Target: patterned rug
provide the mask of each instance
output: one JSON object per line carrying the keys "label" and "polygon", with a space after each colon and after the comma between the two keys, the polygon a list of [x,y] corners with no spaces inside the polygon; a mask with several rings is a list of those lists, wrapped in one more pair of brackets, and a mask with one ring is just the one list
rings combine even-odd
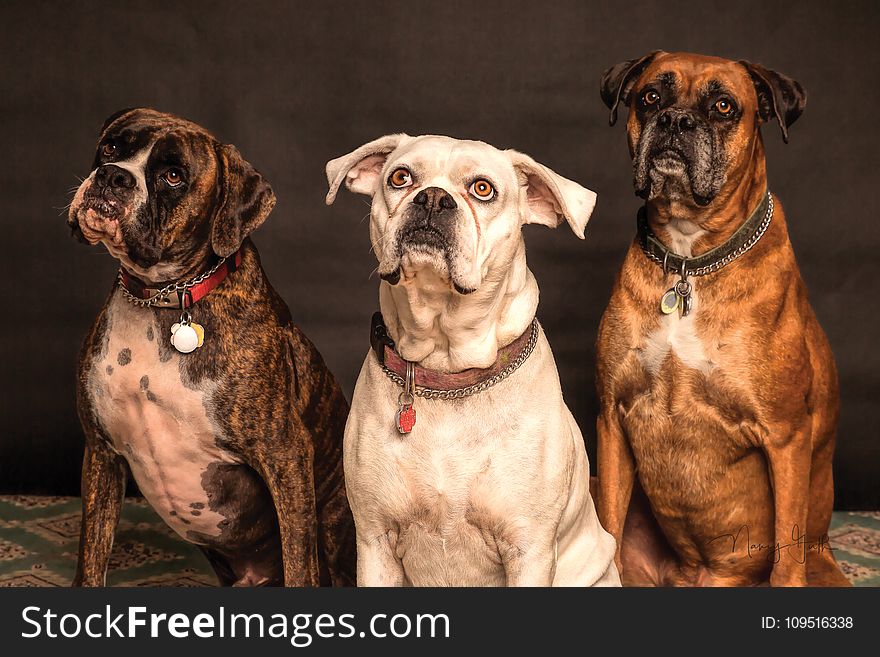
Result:
{"label": "patterned rug", "polygon": [[[80,523],[80,498],[32,496],[0,496],[0,587],[29,586],[68,586],[74,574]],[[217,581],[207,561],[198,549],[179,538],[142,499],[128,498],[125,503],[108,569],[107,584],[114,586],[216,586]],[[828,537],[841,567],[855,586],[880,586],[880,512],[835,512]]]}

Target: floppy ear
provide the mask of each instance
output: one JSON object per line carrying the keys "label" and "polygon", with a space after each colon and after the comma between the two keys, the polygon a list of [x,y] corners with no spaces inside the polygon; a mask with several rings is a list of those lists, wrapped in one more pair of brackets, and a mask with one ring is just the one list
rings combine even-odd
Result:
{"label": "floppy ear", "polygon": [[610,110],[609,125],[612,126],[616,123],[618,106],[622,101],[625,106],[629,103],[629,95],[635,82],[639,76],[661,51],[657,50],[650,53],[640,58],[622,62],[606,70],[602,76],[600,83],[600,94],[603,101]]}
{"label": "floppy ear", "polygon": [[327,205],[332,204],[343,181],[348,189],[354,192],[372,196],[376,189],[380,174],[389,154],[396,149],[402,140],[409,136],[401,133],[381,137],[360,147],[351,153],[329,161],[326,165],[326,173],[329,186],[329,190],[325,200]]}
{"label": "floppy ear", "polygon": [[762,122],[766,122],[775,117],[779,123],[784,142],[788,143],[788,127],[794,123],[804,110],[806,103],[806,93],[800,84],[787,76],[766,68],[760,65],[741,60],[739,63],[745,66],[754,84],[758,98],[758,112]]}
{"label": "floppy ear", "polygon": [[572,230],[579,238],[584,239],[584,230],[595,206],[597,194],[572,181],[561,176],[526,155],[513,150],[507,151],[517,173],[521,187],[525,188],[525,198],[527,205],[525,212],[525,223],[535,223],[554,228],[566,220]]}
{"label": "floppy ear", "polygon": [[109,116],[104,122],[99,132],[99,137],[104,134],[108,127],[118,119],[125,115],[140,108],[130,107],[132,108],[125,108],[118,111]]}
{"label": "floppy ear", "polygon": [[263,223],[275,205],[276,197],[270,185],[252,165],[243,159],[237,148],[231,145],[216,145],[216,151],[220,167],[220,199],[218,208],[214,216],[211,235],[212,248],[217,255],[226,258],[239,248],[246,237]]}

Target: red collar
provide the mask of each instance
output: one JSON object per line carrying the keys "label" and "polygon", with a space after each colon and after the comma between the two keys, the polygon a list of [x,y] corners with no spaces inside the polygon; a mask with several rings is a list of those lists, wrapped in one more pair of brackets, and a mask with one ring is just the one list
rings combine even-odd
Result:
{"label": "red collar", "polygon": [[151,286],[128,272],[122,267],[119,271],[119,281],[124,290],[137,299],[152,301],[144,304],[152,307],[186,309],[191,307],[206,296],[221,283],[230,274],[239,268],[242,258],[241,249],[223,260],[207,273],[181,283],[172,283],[162,286]]}
{"label": "red collar", "polygon": [[[511,343],[499,349],[496,361],[489,368],[471,368],[457,373],[446,373],[425,368],[418,365],[414,365],[414,382],[417,387],[445,391],[451,391],[474,386],[494,378],[524,354],[534,348],[533,336],[536,331],[537,320],[533,320],[526,329],[523,334]],[[373,314],[371,330],[371,344],[380,364],[402,379],[406,376],[407,362],[395,350],[395,343],[388,334],[381,313],[377,312]]]}

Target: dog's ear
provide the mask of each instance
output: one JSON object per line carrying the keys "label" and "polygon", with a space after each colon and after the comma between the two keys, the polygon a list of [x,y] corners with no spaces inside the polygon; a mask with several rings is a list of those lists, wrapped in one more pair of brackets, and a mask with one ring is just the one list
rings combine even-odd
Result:
{"label": "dog's ear", "polygon": [[606,70],[602,76],[600,83],[600,94],[603,101],[610,110],[609,125],[612,126],[616,123],[618,106],[622,101],[625,106],[629,103],[629,95],[635,82],[639,76],[661,51],[657,50],[637,59],[628,60],[615,65]]}
{"label": "dog's ear", "polygon": [[526,155],[513,150],[507,151],[517,173],[524,198],[524,222],[544,225],[554,228],[566,220],[572,230],[579,238],[584,239],[584,230],[595,206],[597,194],[570,180],[563,177]]}
{"label": "dog's ear", "polygon": [[376,191],[382,169],[388,157],[408,135],[401,133],[381,137],[360,147],[348,154],[332,160],[326,164],[326,172],[329,188],[325,201],[328,206],[332,204],[343,181],[348,189],[354,192],[372,196]]}
{"label": "dog's ear", "polygon": [[98,134],[100,138],[100,136],[104,134],[108,127],[118,119],[127,114],[134,111],[139,108],[130,107],[132,108],[125,108],[118,111],[109,116],[104,122]]}
{"label": "dog's ear", "polygon": [[787,76],[766,68],[761,65],[742,60],[740,62],[747,70],[754,84],[758,100],[758,113],[762,122],[766,122],[776,118],[780,126],[784,142],[788,144],[788,128],[801,116],[806,104],[806,92],[800,84]]}
{"label": "dog's ear", "polygon": [[270,185],[259,172],[255,170],[251,164],[244,160],[235,146],[219,144],[215,147],[219,166],[220,197],[218,207],[215,213],[211,230],[211,241],[214,252],[221,257],[227,257],[236,251],[246,237],[263,223],[275,205],[276,197]]}

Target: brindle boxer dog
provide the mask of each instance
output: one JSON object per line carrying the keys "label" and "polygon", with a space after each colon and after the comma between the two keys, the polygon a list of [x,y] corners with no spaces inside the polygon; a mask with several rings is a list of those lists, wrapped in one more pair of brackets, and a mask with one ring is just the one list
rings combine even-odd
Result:
{"label": "brindle boxer dog", "polygon": [[[86,340],[78,371],[78,412],[87,439],[82,475],[82,531],[75,585],[102,586],[122,503],[128,465],[144,496],[175,532],[203,549],[223,585],[342,585],[354,583],[354,531],[344,487],[341,448],[348,407],[341,390],[313,345],[292,322],[288,308],[268,282],[249,234],[264,222],[276,202],[273,190],[232,145],[221,144],[202,127],[174,116],[147,109],[133,109],[109,117],[101,132],[92,172],[78,188],[67,219],[75,236],[91,244],[102,243],[121,264],[120,277]],[[170,281],[187,285],[217,269],[198,285],[156,294]],[[190,328],[182,329],[181,298],[190,316]]]}
{"label": "brindle boxer dog", "polygon": [[838,407],[837,375],[831,349],[811,307],[793,253],[781,204],[768,190],[761,124],[777,118],[784,137],[805,106],[805,93],[796,81],[758,65],[690,54],[657,52],[611,67],[602,78],[601,92],[614,124],[618,103],[630,107],[627,127],[637,194],[645,198],[637,236],[625,259],[599,330],[597,381],[601,407],[598,428],[599,513],[602,524],[622,543],[616,558],[625,584],[633,585],[832,585],[847,584],[826,542],[833,501],[832,462]]}

